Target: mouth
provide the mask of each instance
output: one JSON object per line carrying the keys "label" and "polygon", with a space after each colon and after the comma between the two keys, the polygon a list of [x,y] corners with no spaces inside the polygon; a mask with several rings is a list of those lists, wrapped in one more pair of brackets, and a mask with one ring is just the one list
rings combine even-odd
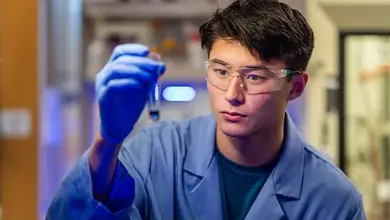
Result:
{"label": "mouth", "polygon": [[221,113],[224,119],[231,122],[238,122],[242,120],[247,117],[247,116],[237,112],[232,112],[222,111]]}
{"label": "mouth", "polygon": [[246,115],[236,112],[234,112],[222,111],[222,114],[231,115],[229,116],[234,116],[247,117]]}

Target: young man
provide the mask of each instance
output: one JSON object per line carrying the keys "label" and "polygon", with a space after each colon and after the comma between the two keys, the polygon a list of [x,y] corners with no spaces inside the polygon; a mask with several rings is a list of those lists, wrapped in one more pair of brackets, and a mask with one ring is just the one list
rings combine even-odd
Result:
{"label": "young man", "polygon": [[286,111],[287,103],[303,94],[309,76],[305,71],[313,50],[314,40],[312,31],[305,19],[298,11],[274,0],[237,0],[223,10],[216,12],[213,17],[200,27],[202,45],[210,55],[206,65],[206,74],[213,115],[194,118],[179,122],[169,121],[161,122],[123,141],[132,129],[144,107],[151,86],[157,80],[160,70],[166,67],[161,63],[148,59],[148,48],[141,45],[125,45],[117,47],[105,68],[96,77],[96,89],[100,110],[101,126],[100,133],[91,147],[59,187],[47,214],[48,219],[167,219],[193,219],[216,220],[228,219],[267,220],[289,219],[300,220],[361,220],[365,218],[361,196],[344,174],[302,139]]}

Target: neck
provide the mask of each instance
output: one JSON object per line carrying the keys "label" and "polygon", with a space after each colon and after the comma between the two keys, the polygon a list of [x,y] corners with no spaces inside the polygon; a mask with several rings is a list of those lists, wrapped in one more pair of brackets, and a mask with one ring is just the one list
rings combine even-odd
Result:
{"label": "neck", "polygon": [[221,153],[226,157],[232,161],[240,165],[252,167],[261,166],[269,163],[276,159],[281,149],[284,136],[284,117],[279,124],[278,122],[276,126],[272,127],[268,127],[260,129],[259,131],[244,138],[230,137],[222,133],[217,127],[216,137],[217,145]]}

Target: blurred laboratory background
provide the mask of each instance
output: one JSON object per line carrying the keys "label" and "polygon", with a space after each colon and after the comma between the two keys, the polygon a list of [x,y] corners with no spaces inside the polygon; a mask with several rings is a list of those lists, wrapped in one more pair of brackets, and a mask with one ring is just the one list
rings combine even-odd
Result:
{"label": "blurred laboratory background", "polygon": [[[94,88],[95,75],[104,65],[114,47],[119,44],[136,42],[148,45],[154,51],[162,54],[163,60],[167,65],[167,72],[161,80],[162,119],[181,119],[210,112],[206,88],[204,65],[207,56],[200,48],[198,28],[217,8],[228,4],[230,0],[12,0],[0,1],[1,36],[0,53],[0,107],[1,111],[0,168],[0,220],[28,220],[43,219],[53,194],[61,180],[91,143],[93,137],[98,131],[98,119]],[[337,164],[352,180],[363,195],[368,220],[390,220],[390,12],[390,0],[282,0],[304,14],[314,30],[316,41],[315,50],[308,69],[310,79],[305,95],[289,104],[288,111],[304,137]],[[150,123],[147,114],[143,114],[134,131]]]}

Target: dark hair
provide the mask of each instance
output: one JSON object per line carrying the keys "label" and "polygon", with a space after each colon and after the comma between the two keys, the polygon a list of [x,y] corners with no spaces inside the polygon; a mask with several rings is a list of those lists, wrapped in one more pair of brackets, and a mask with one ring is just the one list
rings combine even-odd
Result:
{"label": "dark hair", "polygon": [[280,60],[284,62],[287,68],[295,70],[304,70],[306,69],[314,47],[314,34],[303,15],[297,10],[293,9],[289,6],[276,0],[236,0],[223,10],[218,9],[208,21],[203,24],[199,27],[202,48],[209,54],[216,39],[223,39],[237,41],[247,48],[254,56],[265,61],[276,60]]}

